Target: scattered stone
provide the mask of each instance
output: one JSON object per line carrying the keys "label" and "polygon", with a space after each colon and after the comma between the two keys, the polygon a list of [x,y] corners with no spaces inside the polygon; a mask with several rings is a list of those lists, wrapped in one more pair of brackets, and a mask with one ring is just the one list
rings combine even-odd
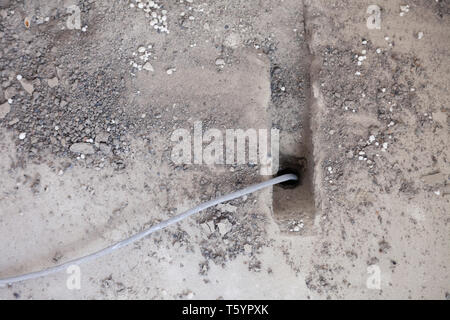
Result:
{"label": "scattered stone", "polygon": [[208,234],[213,233],[215,230],[215,226],[213,221],[211,220],[210,220],[206,222],[201,224],[202,229]]}
{"label": "scattered stone", "polygon": [[20,121],[18,118],[15,118],[11,120],[8,124],[10,126],[12,126],[16,124]]}
{"label": "scattered stone", "polygon": [[221,204],[217,205],[217,209],[223,212],[235,213],[237,209],[237,207],[227,203],[223,204]]}
{"label": "scattered stone", "polygon": [[11,86],[9,87],[5,90],[5,91],[4,95],[7,100],[9,100],[13,98],[16,94],[17,92],[15,88]]}
{"label": "scattered stone", "polygon": [[48,86],[51,88],[53,88],[57,86],[58,86],[59,82],[58,78],[56,77],[54,77],[50,79],[47,79]]}
{"label": "scattered stone", "polygon": [[29,80],[22,78],[19,80],[22,86],[27,93],[32,94],[34,90],[34,88],[33,84]]}
{"label": "scattered stone", "polygon": [[72,145],[71,144],[70,150],[71,152],[83,154],[94,154],[95,152],[95,150],[92,144],[86,143],[76,143]]}
{"label": "scattered stone", "polygon": [[6,102],[0,105],[0,119],[4,119],[6,116],[10,111],[11,110],[10,105],[8,102]]}
{"label": "scattered stone", "polygon": [[232,229],[232,225],[227,219],[223,220],[217,224],[218,229],[220,234],[223,236],[228,233]]}
{"label": "scattered stone", "polygon": [[418,32],[417,36],[417,40],[418,38],[419,40],[423,38],[424,34],[423,32]]}
{"label": "scattered stone", "polygon": [[[143,46],[138,47],[137,52],[132,53],[133,57],[137,57],[138,59],[132,58],[129,62],[129,63],[133,68],[138,70],[139,72],[143,69],[154,72],[153,67],[153,66],[148,62],[153,53],[149,50],[153,48],[153,45],[149,44],[147,47]],[[132,75],[134,75],[133,72]]]}
{"label": "scattered stone", "polygon": [[145,16],[150,19],[150,24],[153,28],[159,32],[169,33],[167,19],[167,10],[163,10],[163,5],[158,4],[157,1],[148,1],[136,0],[136,4],[130,2],[130,8],[134,8],[145,11]]}
{"label": "scattered stone", "polygon": [[241,38],[239,34],[237,33],[230,33],[232,34],[228,35],[224,42],[224,45],[231,48],[235,49],[238,48],[241,42]]}
{"label": "scattered stone", "polygon": [[143,69],[151,72],[154,72],[154,69],[152,65],[148,62],[144,64]]}
{"label": "scattered stone", "polygon": [[109,133],[105,132],[100,132],[96,134],[95,142],[96,144],[103,143],[108,143],[109,137],[110,137]]}
{"label": "scattered stone", "polygon": [[221,66],[225,65],[225,60],[221,58],[217,58],[219,59],[216,59],[215,64],[219,66]]}
{"label": "scattered stone", "polygon": [[176,70],[176,68],[170,68],[169,69],[168,68],[166,72],[168,75],[172,75]]}
{"label": "scattered stone", "polygon": [[402,5],[400,6],[401,14],[399,15],[403,16],[405,13],[409,12],[410,6],[408,5]]}

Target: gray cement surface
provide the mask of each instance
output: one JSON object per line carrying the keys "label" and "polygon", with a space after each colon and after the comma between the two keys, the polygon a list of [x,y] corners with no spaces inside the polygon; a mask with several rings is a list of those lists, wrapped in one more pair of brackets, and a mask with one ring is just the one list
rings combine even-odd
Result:
{"label": "gray cement surface", "polygon": [[[443,0],[380,1],[376,3],[364,0],[204,1],[195,0],[147,1],[44,0],[40,1],[0,1],[0,278],[53,266],[100,249],[207,200],[265,179],[257,162],[238,165],[174,164],[172,133],[179,128],[192,132],[199,121],[204,129],[280,129],[280,155],[307,159],[307,180],[300,195],[273,188],[219,206],[103,258],[80,266],[80,288],[71,287],[72,274],[62,273],[0,288],[1,299],[450,299],[450,210],[449,123],[450,47],[450,2]],[[369,8],[372,4],[381,8],[379,17]]]}

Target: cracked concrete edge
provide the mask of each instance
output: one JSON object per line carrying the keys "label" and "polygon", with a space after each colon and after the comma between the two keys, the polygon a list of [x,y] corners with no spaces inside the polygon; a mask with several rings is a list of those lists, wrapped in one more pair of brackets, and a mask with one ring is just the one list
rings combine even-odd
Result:
{"label": "cracked concrete edge", "polygon": [[318,15],[316,10],[312,11],[312,2],[308,0],[303,1],[304,26],[310,61],[309,76],[310,86],[308,104],[310,115],[310,127],[313,150],[314,168],[314,175],[313,180],[315,204],[317,209],[315,226],[318,227],[317,223],[317,219],[320,215],[322,208],[323,191],[322,184],[323,179],[321,167],[324,160],[324,154],[320,149],[321,142],[320,131],[318,130],[320,126],[320,121],[325,111],[325,106],[320,89],[318,76],[321,69],[321,61],[317,56],[317,52],[318,48],[317,43],[320,38],[320,29],[322,25],[326,25],[322,14]]}

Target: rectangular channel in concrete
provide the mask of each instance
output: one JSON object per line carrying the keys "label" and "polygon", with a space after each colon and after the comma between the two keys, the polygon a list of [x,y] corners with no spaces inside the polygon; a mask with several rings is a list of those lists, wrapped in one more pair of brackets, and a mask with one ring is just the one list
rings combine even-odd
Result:
{"label": "rectangular channel in concrete", "polygon": [[294,28],[295,32],[282,25],[275,26],[273,31],[278,40],[277,49],[271,57],[271,113],[272,125],[280,130],[280,170],[293,169],[299,173],[301,180],[296,188],[290,189],[277,185],[273,189],[273,216],[283,233],[295,235],[305,235],[311,233],[315,215],[314,178],[314,162],[311,123],[311,88],[310,77],[311,57],[308,44],[308,37],[305,27],[305,9],[302,3],[290,0],[285,3],[284,10],[280,9],[278,14]]}

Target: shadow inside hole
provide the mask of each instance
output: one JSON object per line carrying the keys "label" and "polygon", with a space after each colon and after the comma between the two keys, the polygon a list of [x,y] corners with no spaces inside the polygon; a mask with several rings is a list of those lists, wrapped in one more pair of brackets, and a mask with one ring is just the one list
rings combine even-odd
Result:
{"label": "shadow inside hole", "polygon": [[281,161],[280,169],[276,175],[277,177],[281,176],[285,174],[295,174],[298,179],[296,180],[290,180],[279,184],[280,187],[284,189],[293,189],[303,184],[304,173],[306,172],[306,159],[304,158],[289,157]]}
{"label": "shadow inside hole", "polygon": [[[297,174],[298,181],[287,181],[281,184],[274,186],[273,191],[273,209],[274,217],[280,228],[281,232],[294,235],[305,235],[312,231],[312,227],[314,222],[315,210],[315,206],[313,182],[313,164],[309,161],[309,157],[303,157],[280,155],[280,169],[276,175],[279,176],[289,173]],[[292,223],[301,221],[303,228],[298,232],[293,232]]]}

